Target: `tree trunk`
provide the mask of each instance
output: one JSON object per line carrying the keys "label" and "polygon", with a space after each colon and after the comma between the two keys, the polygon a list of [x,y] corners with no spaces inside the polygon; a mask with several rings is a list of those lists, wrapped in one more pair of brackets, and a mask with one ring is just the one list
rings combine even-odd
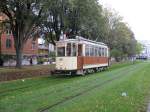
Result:
{"label": "tree trunk", "polygon": [[16,68],[20,68],[18,69],[22,68],[22,53],[24,44],[23,39],[22,35],[23,36],[22,30],[23,31],[23,29],[21,29],[21,26],[20,29],[16,20],[16,26],[15,26],[11,29],[14,29],[12,31],[14,39],[14,45],[16,52]]}
{"label": "tree trunk", "polygon": [[3,66],[2,53],[2,52],[1,49],[2,51],[1,44],[1,40],[2,32],[0,32],[0,66]]}
{"label": "tree trunk", "polygon": [[2,33],[0,31],[0,59],[1,57],[1,53],[2,55],[1,50],[2,50],[1,47],[1,39]]}
{"label": "tree trunk", "polygon": [[16,47],[16,68],[21,68],[22,66],[22,47]]}
{"label": "tree trunk", "polygon": [[[19,68],[19,69],[22,68],[22,51],[23,51],[23,46],[24,46],[23,40],[22,39],[22,37],[19,34],[16,33],[17,35],[14,35],[15,38],[14,38],[15,44],[14,46],[16,51],[16,68]],[[19,35],[19,36],[18,35]]]}

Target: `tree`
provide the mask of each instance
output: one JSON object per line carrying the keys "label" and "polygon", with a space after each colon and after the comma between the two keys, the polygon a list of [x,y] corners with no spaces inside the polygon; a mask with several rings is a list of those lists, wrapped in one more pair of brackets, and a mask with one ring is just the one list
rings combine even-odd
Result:
{"label": "tree", "polygon": [[17,63],[16,66],[17,68],[21,68],[22,54],[23,47],[27,40],[35,37],[32,35],[34,35],[38,33],[38,27],[41,21],[42,15],[42,13],[44,9],[44,2],[41,0],[0,0],[0,12],[6,15],[9,21],[10,27],[12,31],[13,36],[15,45],[14,45],[16,52],[16,59]]}
{"label": "tree", "polygon": [[74,21],[70,22],[70,27],[71,25],[70,30],[71,28],[72,32],[71,34],[80,35],[84,37],[92,40],[96,40],[99,41],[103,39],[101,38],[104,38],[103,32],[104,32],[105,23],[104,18],[102,14],[102,6],[100,5],[99,4],[97,0],[89,0],[91,1],[87,0],[82,1],[80,0],[73,0],[73,8],[74,12],[77,12],[75,13],[74,13],[70,16],[68,16],[74,18],[69,20],[73,20]]}
{"label": "tree", "polygon": [[106,31],[105,36],[105,44],[106,42],[111,50],[115,44],[116,46],[117,42],[117,38],[116,40],[117,36],[116,38],[117,35],[116,28],[119,22],[122,21],[122,17],[120,17],[116,11],[111,9],[104,8],[103,11],[103,16],[104,14],[106,28],[105,33]]}
{"label": "tree", "polygon": [[104,9],[104,14],[106,22],[106,24],[107,28],[106,26],[107,31],[105,37],[107,38],[105,38],[106,40],[105,41],[108,45],[111,51],[111,55],[113,58],[114,56],[116,60],[119,61],[118,59],[123,59],[123,58],[128,56],[132,56],[136,54],[136,50],[135,45],[136,47],[136,41],[134,35],[134,34],[128,25],[128,24],[122,21],[122,17],[121,17],[114,11],[106,9]]}
{"label": "tree", "polygon": [[112,52],[111,51],[112,55],[113,56],[117,59],[118,58],[122,59],[123,57],[130,56],[135,54],[135,49],[136,41],[134,37],[134,35],[128,24],[122,21],[122,17],[118,15],[116,11],[108,9],[103,9],[101,5],[100,4],[99,5],[97,0],[83,0],[85,1],[79,0],[50,0],[48,6],[47,14],[41,28],[43,30],[40,32],[44,33],[45,36],[43,36],[48,42],[52,42],[55,46],[55,41],[59,41],[60,37],[60,35],[67,34],[68,38],[73,38],[77,35],[82,36],[89,39],[103,42],[107,44]]}
{"label": "tree", "polygon": [[137,42],[136,45],[136,54],[138,54],[139,55],[143,49],[143,45],[141,43]]}
{"label": "tree", "polygon": [[85,1],[77,0],[54,0],[56,1],[50,0],[48,6],[47,12],[47,16],[44,21],[41,28],[42,31],[40,32],[44,33],[45,36],[43,36],[46,40],[55,44],[55,41],[57,41],[60,39],[60,35],[66,34],[67,36],[67,38],[73,38],[77,35],[84,36],[82,37],[88,38],[94,40],[103,40],[99,38],[103,38],[103,27],[105,23],[102,14],[102,7],[98,4],[97,0],[83,0]]}
{"label": "tree", "polygon": [[43,0],[45,1],[39,0],[0,0],[1,4],[0,5],[0,12],[4,13],[8,18],[11,29],[13,34],[15,45],[17,60],[17,64],[16,66],[20,68],[21,66],[22,49],[27,40],[35,37],[33,36],[39,34],[48,42],[52,42],[55,46],[55,41],[59,41],[61,35],[66,34],[69,38],[73,38],[77,35],[82,36],[89,39],[103,42],[107,44],[113,52],[111,54],[118,54],[114,56],[120,57],[129,56],[135,54],[135,49],[136,41],[133,33],[129,26],[124,22],[122,21],[122,17],[120,16],[114,11],[102,8],[102,7],[98,2],[98,0]]}
{"label": "tree", "polygon": [[68,0],[49,0],[46,6],[47,7],[45,17],[43,20],[43,22],[40,27],[41,33],[44,38],[46,41],[51,43],[55,45],[55,41],[58,41],[60,39],[60,35],[63,34],[64,34],[68,27],[67,24],[67,15],[69,10],[68,8],[70,5]]}

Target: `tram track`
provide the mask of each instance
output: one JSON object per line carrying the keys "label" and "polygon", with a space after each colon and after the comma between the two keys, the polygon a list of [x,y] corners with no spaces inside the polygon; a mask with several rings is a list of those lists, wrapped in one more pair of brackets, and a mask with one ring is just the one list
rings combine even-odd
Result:
{"label": "tram track", "polygon": [[[30,88],[35,87],[39,87],[37,88],[42,87],[46,86],[44,85],[52,84],[53,84],[53,85],[50,86],[53,86],[55,84],[52,83],[54,82],[59,79],[56,79],[58,78],[54,79],[48,81],[44,83],[43,84],[43,80],[42,82],[37,82],[33,84],[30,84],[26,86],[16,87],[18,88],[13,88],[5,90],[0,91],[0,96],[2,96],[6,94],[12,92],[10,93],[17,91],[23,90],[26,91],[24,90]],[[56,92],[60,92],[64,90],[64,88],[60,89],[55,91]],[[96,79],[92,79],[94,80],[90,81],[90,83],[97,81]],[[61,83],[60,82],[59,80],[57,84]],[[77,87],[76,91],[78,89]],[[41,85],[39,86],[36,85]],[[65,87],[68,88],[70,87]],[[53,92],[52,90],[51,92]],[[51,83],[51,81],[52,81],[52,82]]]}
{"label": "tram track", "polygon": [[[128,69],[127,69],[123,72],[121,72],[121,74],[117,76],[107,80],[99,84],[93,85],[95,86],[89,87],[89,88],[82,91],[76,94],[69,96],[64,97],[63,100],[61,100],[46,107],[41,108],[36,111],[39,112],[48,112],[48,110],[52,109],[52,108],[64,103],[75,98],[83,95],[97,88],[101,88],[105,85],[114,81],[115,80],[120,79],[126,75],[124,74],[128,74],[128,76],[130,72],[134,72],[132,71],[131,71]],[[132,67],[133,71],[136,67],[134,67],[134,69]]]}
{"label": "tram track", "polygon": [[[42,84],[43,86],[52,83],[53,84],[52,82],[56,81],[56,80],[58,80],[58,78],[53,79],[49,80],[44,84],[43,81],[42,82],[35,82],[31,84],[29,84],[25,86],[17,87],[17,88],[14,87],[14,88],[10,88],[10,89],[4,89],[4,90],[0,90],[0,97],[2,94],[6,94],[10,92],[18,91],[23,89],[28,89],[28,88],[37,87],[37,85],[41,85]],[[50,82],[50,83],[47,83],[47,82]],[[60,82],[59,80],[58,82]],[[58,92],[60,92],[59,90]],[[24,83],[24,82],[21,82]],[[51,81],[52,81],[52,82]]]}
{"label": "tram track", "polygon": [[[11,93],[15,91],[24,90],[24,89],[32,88],[32,87],[37,87],[37,85],[40,85],[40,87],[52,83],[51,81],[48,80],[47,82],[49,82],[49,83],[43,83],[43,81],[42,82],[37,82],[33,84],[29,84],[26,86],[17,87],[17,88],[11,88],[11,89],[2,90],[2,91],[0,91],[0,97],[2,94],[6,94],[9,93],[10,91]],[[55,81],[59,79],[53,79],[52,81]],[[39,86],[38,87],[39,87]]]}
{"label": "tram track", "polygon": [[[38,82],[33,84],[30,84],[26,86],[16,87],[18,88],[13,88],[6,90],[4,90],[0,91],[0,96],[2,96],[6,94],[11,92],[12,93],[13,92],[22,90],[34,87],[39,87],[39,86],[36,85],[40,85],[41,88],[42,87],[46,85],[51,84],[55,85],[52,83],[54,82],[59,79],[56,79],[58,78],[54,79],[50,80],[45,83],[44,84],[42,80],[42,82]],[[64,88],[61,90],[56,90],[56,92],[61,92]],[[92,81],[96,81],[97,80],[92,80],[91,82],[92,84]],[[61,83],[60,82],[59,80],[57,84]],[[65,87],[68,88],[70,87]],[[51,83],[51,81],[52,81],[52,82]],[[52,86],[53,85],[51,85],[51,86]]]}
{"label": "tram track", "polygon": [[[41,104],[36,106],[34,110],[35,111],[40,112],[44,112],[53,111],[59,107],[60,107],[65,104],[71,102],[84,96],[86,97],[89,93],[93,92],[98,90],[99,92],[103,90],[105,86],[113,84],[115,82],[130,78],[136,72],[144,68],[142,63],[140,64],[135,64],[128,66],[111,69],[102,73],[96,73],[93,75],[86,76],[82,77],[51,77],[50,79],[40,78],[40,80],[27,80],[24,82],[19,83],[19,85],[16,85],[18,82],[12,83],[14,85],[10,86],[9,85],[11,84],[6,84],[5,86],[1,85],[1,93],[3,89],[4,91],[5,89],[4,93],[0,94],[1,99],[1,103],[5,101],[5,99],[14,98],[12,99],[14,100],[9,103],[19,100],[22,105],[32,104],[30,103],[38,102],[38,105],[41,101]],[[20,98],[25,99],[27,98],[31,100],[26,100],[23,102]],[[16,111],[17,107],[12,110]],[[8,96],[12,96],[13,97],[8,97]]]}

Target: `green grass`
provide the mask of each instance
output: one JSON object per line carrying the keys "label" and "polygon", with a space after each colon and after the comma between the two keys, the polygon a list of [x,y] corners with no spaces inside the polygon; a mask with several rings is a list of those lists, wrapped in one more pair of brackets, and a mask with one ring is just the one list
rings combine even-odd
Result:
{"label": "green grass", "polygon": [[[108,71],[93,74],[82,77],[83,76],[73,77],[62,76],[58,77],[47,77],[41,78],[25,79],[25,81],[20,80],[2,83],[0,83],[0,112],[38,112],[42,111],[55,112],[138,112],[142,111],[142,112],[146,111],[147,102],[150,90],[150,63],[148,62],[138,63],[132,64],[128,62],[128,63],[114,65]],[[126,97],[123,97],[121,94],[124,92],[128,93]]]}

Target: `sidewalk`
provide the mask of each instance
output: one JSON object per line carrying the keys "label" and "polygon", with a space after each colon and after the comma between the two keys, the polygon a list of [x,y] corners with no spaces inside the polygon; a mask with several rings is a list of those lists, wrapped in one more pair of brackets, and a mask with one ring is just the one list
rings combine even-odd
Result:
{"label": "sidewalk", "polygon": [[150,101],[148,104],[147,112],[150,112]]}

